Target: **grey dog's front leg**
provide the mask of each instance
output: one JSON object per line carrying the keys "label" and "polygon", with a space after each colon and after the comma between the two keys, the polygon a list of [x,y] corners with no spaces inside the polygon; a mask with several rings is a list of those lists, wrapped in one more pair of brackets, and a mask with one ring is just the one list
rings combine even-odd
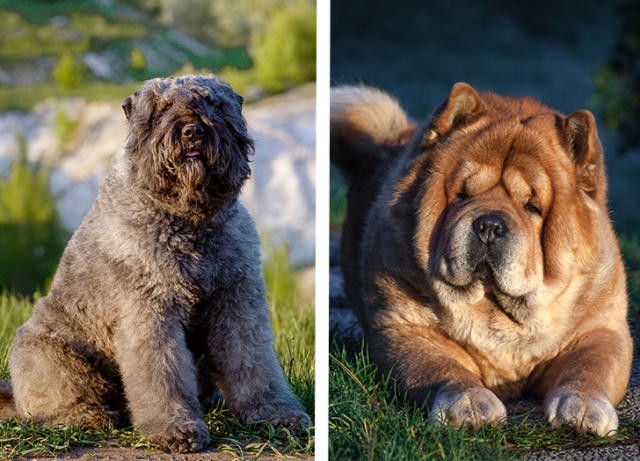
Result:
{"label": "grey dog's front leg", "polygon": [[209,435],[199,407],[196,370],[191,352],[187,348],[181,323],[176,319],[148,311],[143,322],[137,321],[134,315],[126,316],[116,333],[115,343],[117,348],[116,354],[133,423],[149,440],[167,450],[174,452],[198,451],[209,443]]}
{"label": "grey dog's front leg", "polygon": [[212,322],[208,353],[214,365],[214,378],[223,392],[230,407],[243,423],[250,424],[264,420],[271,422],[275,427],[290,427],[298,425],[308,427],[310,420],[295,396],[290,390],[274,349],[269,313],[260,272],[258,281],[254,284],[245,282],[226,292],[216,300],[215,313]]}

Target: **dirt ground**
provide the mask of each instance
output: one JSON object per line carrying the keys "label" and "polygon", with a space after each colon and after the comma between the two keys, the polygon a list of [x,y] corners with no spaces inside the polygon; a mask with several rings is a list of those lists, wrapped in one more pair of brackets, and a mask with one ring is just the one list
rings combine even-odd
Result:
{"label": "dirt ground", "polygon": [[[213,450],[209,450],[198,453],[184,454],[168,454],[157,452],[151,452],[147,450],[130,448],[82,448],[54,458],[20,458],[24,461],[33,459],[44,460],[89,461],[109,460],[120,461],[146,460],[148,461],[220,461],[243,460],[255,460],[254,455],[248,455],[243,458],[224,453],[218,453]],[[281,461],[285,459],[300,461],[313,461],[315,457],[303,457],[281,458],[270,456],[261,456],[256,460],[261,461]]]}

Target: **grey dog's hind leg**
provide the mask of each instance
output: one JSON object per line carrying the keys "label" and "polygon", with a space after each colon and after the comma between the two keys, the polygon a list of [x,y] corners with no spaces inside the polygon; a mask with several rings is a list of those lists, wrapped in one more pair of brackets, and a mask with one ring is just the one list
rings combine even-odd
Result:
{"label": "grey dog's hind leg", "polygon": [[15,402],[13,396],[11,385],[5,382],[0,382],[0,419],[19,416],[15,406]]}
{"label": "grey dog's hind leg", "polygon": [[81,423],[86,427],[100,428],[111,422],[118,425],[121,414],[108,405],[118,393],[117,386],[104,378],[95,365],[73,348],[60,336],[41,330],[34,332],[28,322],[18,332],[12,348],[9,364],[11,372],[14,399],[18,411],[22,417],[32,417],[36,422],[47,423],[64,423],[68,424]]}

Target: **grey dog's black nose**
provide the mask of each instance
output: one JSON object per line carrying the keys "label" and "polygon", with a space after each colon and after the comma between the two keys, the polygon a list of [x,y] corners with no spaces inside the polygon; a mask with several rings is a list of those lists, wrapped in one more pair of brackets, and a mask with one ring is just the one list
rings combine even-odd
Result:
{"label": "grey dog's black nose", "polygon": [[193,140],[204,136],[204,130],[201,125],[197,124],[189,124],[184,126],[182,130],[182,137],[187,140]]}
{"label": "grey dog's black nose", "polygon": [[509,231],[506,222],[500,217],[493,215],[486,214],[480,216],[473,221],[472,225],[473,229],[480,240],[480,241],[486,245],[494,243],[497,239],[505,236]]}

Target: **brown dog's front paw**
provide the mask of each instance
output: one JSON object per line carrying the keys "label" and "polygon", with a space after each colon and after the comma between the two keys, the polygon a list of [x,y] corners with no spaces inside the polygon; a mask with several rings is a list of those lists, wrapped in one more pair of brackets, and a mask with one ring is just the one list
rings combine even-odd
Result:
{"label": "brown dog's front paw", "polygon": [[177,453],[186,453],[199,451],[209,444],[210,440],[209,433],[206,424],[201,420],[190,420],[186,421],[177,421],[175,425],[167,428],[161,433],[149,434],[145,435],[153,444],[157,445],[166,452]]}
{"label": "brown dog's front paw", "polygon": [[506,417],[506,408],[493,392],[485,388],[477,387],[463,391],[449,390],[444,389],[437,394],[431,407],[430,418],[436,421],[454,427],[459,428],[464,425],[468,425],[473,431],[478,431],[484,424],[495,424]]}
{"label": "brown dog's front paw", "polygon": [[602,436],[612,435],[618,429],[618,417],[614,407],[606,397],[594,397],[566,388],[560,388],[553,393],[545,405],[545,415],[548,422],[555,428],[564,425],[572,426],[581,434],[590,433]]}

